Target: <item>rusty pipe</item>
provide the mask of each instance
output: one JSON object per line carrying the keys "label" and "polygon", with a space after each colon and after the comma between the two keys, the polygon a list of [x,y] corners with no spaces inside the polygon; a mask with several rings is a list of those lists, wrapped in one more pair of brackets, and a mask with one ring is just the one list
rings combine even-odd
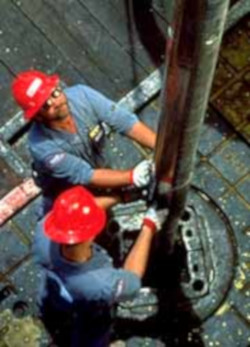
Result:
{"label": "rusty pipe", "polygon": [[165,64],[166,74],[161,96],[161,110],[155,154],[156,176],[158,182],[169,176],[173,176],[173,184],[169,207],[170,211],[166,228],[167,239],[169,250],[173,249],[177,226],[186,204],[187,195],[192,178],[199,136],[207,105],[222,36],[225,21],[230,0],[175,0],[173,22],[167,42]]}

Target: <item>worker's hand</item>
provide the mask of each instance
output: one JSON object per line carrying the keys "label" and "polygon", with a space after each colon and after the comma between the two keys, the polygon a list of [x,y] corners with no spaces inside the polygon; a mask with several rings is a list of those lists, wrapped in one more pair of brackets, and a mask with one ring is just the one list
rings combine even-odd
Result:
{"label": "worker's hand", "polygon": [[159,180],[158,185],[158,194],[163,195],[168,194],[172,192],[173,178],[169,177],[162,179]]}
{"label": "worker's hand", "polygon": [[163,223],[166,219],[168,212],[168,211],[169,210],[165,209],[158,211],[153,207],[150,207],[147,211],[144,217],[143,221],[143,225],[145,225],[151,228],[153,232],[154,231],[158,231],[160,230]]}
{"label": "worker's hand", "polygon": [[145,160],[141,162],[132,170],[131,177],[131,183],[137,187],[140,188],[145,186],[149,184],[151,176],[152,168],[152,161],[150,160]]}

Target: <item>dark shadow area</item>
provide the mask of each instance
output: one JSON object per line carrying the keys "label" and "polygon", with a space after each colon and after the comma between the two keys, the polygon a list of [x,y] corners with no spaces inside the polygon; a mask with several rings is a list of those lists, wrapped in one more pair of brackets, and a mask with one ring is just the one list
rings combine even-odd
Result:
{"label": "dark shadow area", "polygon": [[153,63],[157,68],[161,65],[164,60],[165,47],[166,41],[165,36],[162,30],[159,26],[155,18],[154,12],[152,9],[152,0],[144,0],[136,1],[124,0],[128,19],[127,22],[129,36],[131,57],[135,58],[135,46],[132,29],[132,23],[134,23],[141,42],[144,47],[149,55]]}
{"label": "dark shadow area", "polygon": [[[66,347],[70,346],[71,334],[73,327],[73,315],[71,312],[72,309],[69,304],[65,299],[62,303],[62,299],[60,297],[60,289],[58,285],[53,281],[48,281],[48,290],[54,291],[55,295],[53,302],[49,299],[45,300],[42,307],[40,309],[40,313],[39,317],[42,321],[45,327],[51,338],[51,346]],[[66,307],[64,311],[61,309],[60,304],[62,304]]]}
{"label": "dark shadow area", "polygon": [[62,290],[55,279],[51,278],[48,278],[47,283],[47,290],[52,294],[42,301],[40,308],[40,318],[50,336],[51,342],[49,346],[54,347],[100,347],[108,346],[108,343],[104,343],[109,340],[110,328],[112,324],[112,315],[113,311],[109,309],[108,305],[98,302],[95,307],[82,300],[71,302],[62,296]]}

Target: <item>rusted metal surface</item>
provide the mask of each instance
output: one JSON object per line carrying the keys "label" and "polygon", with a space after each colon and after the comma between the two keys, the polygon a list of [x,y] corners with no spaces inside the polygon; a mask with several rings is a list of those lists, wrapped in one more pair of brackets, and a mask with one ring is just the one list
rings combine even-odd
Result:
{"label": "rusted metal surface", "polygon": [[214,1],[208,2],[205,7],[203,1],[190,2],[186,1],[177,1],[175,5],[173,32],[173,42],[171,48],[166,53],[166,82],[162,95],[162,110],[159,127],[155,157],[156,163],[156,175],[159,180],[170,176],[174,170],[173,193],[171,197],[170,212],[166,228],[169,247],[171,251],[174,243],[174,234],[176,230],[178,221],[185,207],[187,193],[192,179],[195,158],[201,126],[204,117],[220,45],[225,20],[229,3],[228,1]]}
{"label": "rusted metal surface", "polygon": [[1,225],[9,218],[20,209],[22,208],[29,202],[39,194],[40,190],[35,184],[33,180],[33,179],[30,178],[13,189],[6,195],[0,200],[0,225]]}

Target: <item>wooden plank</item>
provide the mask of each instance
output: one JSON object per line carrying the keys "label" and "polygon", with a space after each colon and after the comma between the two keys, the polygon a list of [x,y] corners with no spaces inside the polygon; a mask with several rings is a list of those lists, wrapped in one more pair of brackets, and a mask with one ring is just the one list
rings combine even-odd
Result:
{"label": "wooden plank", "polygon": [[11,270],[15,266],[26,256],[29,251],[28,247],[24,244],[19,236],[15,231],[11,223],[7,223],[7,224],[0,228],[0,269],[1,273],[5,273]]}
{"label": "wooden plank", "polygon": [[107,31],[117,40],[122,47],[131,57],[137,63],[142,66],[150,73],[155,67],[159,67],[162,62],[165,50],[165,39],[163,25],[166,27],[165,23],[159,15],[154,12],[150,4],[148,6],[143,2],[130,2],[127,7],[124,1],[116,2],[113,0],[105,0],[105,6],[101,7],[98,0],[78,0],[88,8],[92,15],[96,17]]}
{"label": "wooden plank", "polygon": [[[146,76],[146,71],[139,66],[128,53],[123,50],[117,42],[117,39],[114,39],[115,33],[111,36],[97,20],[83,3],[84,2],[79,2],[80,6],[79,9],[79,13],[75,13],[77,17],[75,23],[78,21],[78,26],[74,24],[74,31],[82,37],[82,41],[85,41],[92,55],[97,57],[99,63],[115,81],[119,86],[122,85],[123,92],[119,94],[119,96],[123,95],[130,90]],[[101,10],[103,6],[99,6],[99,10]],[[112,16],[110,16],[110,21],[112,20]]]}
{"label": "wooden plank", "polygon": [[[57,45],[60,49],[68,58],[76,66],[84,72],[88,73],[88,69],[92,69],[92,73],[91,78],[96,78],[98,66],[100,77],[100,71],[103,72],[102,79],[102,84],[111,80],[114,84],[118,95],[117,98],[132,88],[136,82],[144,77],[146,73],[138,65],[136,68],[139,78],[134,82],[133,70],[134,66],[130,56],[122,50],[118,43],[107,33],[96,19],[91,14],[86,7],[81,5],[77,0],[70,1],[64,0],[40,0],[33,2],[26,0],[21,3],[20,7],[41,29],[52,42]],[[93,83],[94,87],[103,91],[104,88],[100,88],[100,82],[98,83]],[[105,88],[106,94],[110,89],[110,85]]]}
{"label": "wooden plank", "polygon": [[[7,123],[6,121],[3,127],[2,125],[0,128],[0,137],[3,141],[7,141],[11,140],[12,137],[26,125],[26,122],[23,116],[23,113],[20,109],[15,115],[10,118],[8,117]],[[15,114],[13,113],[15,112],[10,112],[9,108],[8,110],[11,115]],[[9,88],[8,90],[8,98],[9,96]],[[15,106],[16,107],[17,107],[16,103]],[[14,99],[13,102],[14,104]]]}
{"label": "wooden plank", "polygon": [[[19,3],[19,11],[24,13],[29,19],[30,25],[33,25],[33,29],[40,32],[40,36],[43,37],[43,40],[48,41],[54,45],[51,46],[56,46],[56,49],[59,53],[60,58],[69,62],[78,72],[81,76],[81,79],[78,78],[77,82],[85,81],[87,84],[91,85],[100,90],[105,91],[109,91],[114,96],[117,87],[93,60],[88,55],[83,43],[78,35],[72,35],[71,30],[71,22],[76,19],[69,14],[66,14],[67,10],[63,1],[59,4],[58,2],[38,0],[37,1],[25,0],[21,3],[16,0],[12,0],[17,6]],[[67,77],[64,72],[67,84],[71,84]],[[42,58],[46,60],[46,55]]]}
{"label": "wooden plank", "polygon": [[[11,118],[12,115],[17,111],[17,107],[14,101],[10,96],[10,85],[13,78],[13,76],[9,70],[4,64],[0,62],[0,101],[1,99],[0,108],[0,127]],[[1,47],[0,50],[1,52]]]}
{"label": "wooden plank", "polygon": [[[13,74],[25,69],[33,68],[40,69],[49,72],[58,72],[69,82],[73,83],[82,79],[83,81],[83,76],[76,70],[44,36],[20,11],[11,1],[5,0],[1,0],[0,23],[0,59],[3,65],[7,67]],[[8,78],[6,71],[3,78]],[[9,82],[7,87],[10,88],[10,80]],[[2,105],[1,106],[0,111],[3,112]]]}
{"label": "wooden plank", "polygon": [[0,158],[2,158],[9,166],[15,173],[17,175],[24,178],[28,176],[30,173],[28,168],[26,164],[18,154],[14,151],[12,149],[10,145],[0,140]]}
{"label": "wooden plank", "polygon": [[32,166],[31,165],[31,158],[28,146],[27,136],[28,134],[26,133],[16,141],[12,146],[12,148],[15,152],[28,167]]}
{"label": "wooden plank", "polygon": [[[170,11],[168,11],[168,7],[165,11],[166,4],[165,6],[167,0],[144,0],[136,1],[130,0],[132,1],[111,0],[107,0],[104,2],[108,1],[116,10],[118,14],[119,13],[122,15],[126,14],[126,8],[127,4],[131,7],[140,6],[141,10],[144,11],[146,10],[150,12],[156,12],[152,14],[154,15],[152,16],[156,16],[156,21],[159,21],[158,17],[161,17],[166,23],[166,14],[170,13]],[[169,6],[172,6],[172,4],[174,0],[168,0]]]}
{"label": "wooden plank", "polygon": [[115,7],[112,0],[105,0],[105,6],[100,6],[100,2],[97,0],[79,0],[82,4],[82,5],[86,6],[91,13],[101,24],[105,29],[122,47],[136,62],[138,64],[144,67],[147,71],[152,71],[154,66],[149,54],[142,44],[140,37],[138,33],[134,24],[134,19],[132,15],[130,22],[124,14]]}
{"label": "wooden plank", "polygon": [[4,160],[0,157],[0,198],[7,194],[9,190],[13,188],[21,182],[21,178],[16,175],[12,169],[8,166]]}

